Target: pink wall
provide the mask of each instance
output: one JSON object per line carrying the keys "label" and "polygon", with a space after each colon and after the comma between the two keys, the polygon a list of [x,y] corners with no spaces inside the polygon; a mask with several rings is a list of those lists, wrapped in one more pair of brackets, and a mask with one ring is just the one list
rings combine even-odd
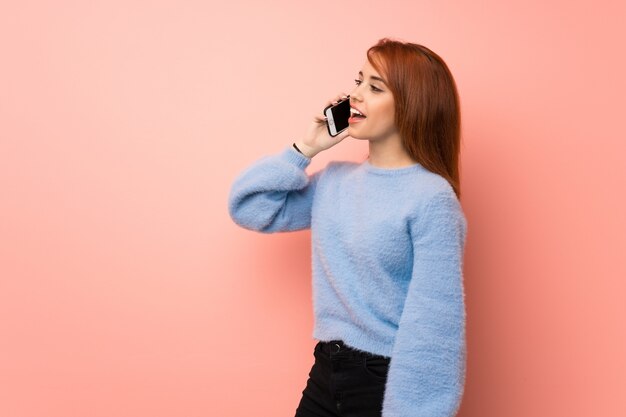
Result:
{"label": "pink wall", "polygon": [[[313,2],[232,0],[219,5],[204,1],[64,1],[5,1],[0,7],[0,413],[1,417],[292,416],[312,362],[309,232],[263,236],[236,227],[228,218],[226,200],[232,178],[259,156],[280,151],[298,137],[329,96],[350,88],[369,46],[385,35],[422,43],[443,56],[456,78],[463,104],[462,201],[469,223],[465,274],[468,320],[468,376],[461,417],[626,416],[626,312],[625,144],[623,131],[626,63],[623,54],[625,2],[528,0],[471,2],[329,1]],[[333,159],[359,159],[367,148],[348,140],[313,160],[312,172]],[[275,125],[277,107],[285,115],[284,124]]]}

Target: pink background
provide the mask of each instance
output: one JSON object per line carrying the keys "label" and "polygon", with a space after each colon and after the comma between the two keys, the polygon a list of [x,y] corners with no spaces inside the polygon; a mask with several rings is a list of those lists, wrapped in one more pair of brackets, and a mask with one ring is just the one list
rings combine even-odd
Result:
{"label": "pink background", "polygon": [[[236,227],[227,215],[227,194],[235,175],[255,160],[291,145],[330,96],[351,89],[368,47],[385,35],[424,44],[441,55],[456,76],[463,108],[462,203],[469,221],[465,271],[469,367],[461,417],[626,416],[626,262],[624,100],[626,96],[623,21],[626,11],[624,1],[321,1],[315,2],[231,0],[219,4],[203,1],[22,1],[2,2],[0,19],[0,417],[242,416],[293,416],[313,360],[309,231],[265,236]],[[363,159],[367,147],[350,139],[314,159],[311,173],[332,159]]]}

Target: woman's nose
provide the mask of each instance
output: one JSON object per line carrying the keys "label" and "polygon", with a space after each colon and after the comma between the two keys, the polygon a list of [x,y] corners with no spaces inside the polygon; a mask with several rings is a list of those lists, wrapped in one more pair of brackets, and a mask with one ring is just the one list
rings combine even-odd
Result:
{"label": "woman's nose", "polygon": [[351,101],[362,101],[362,98],[358,91],[358,87],[357,87],[350,93],[350,97]]}

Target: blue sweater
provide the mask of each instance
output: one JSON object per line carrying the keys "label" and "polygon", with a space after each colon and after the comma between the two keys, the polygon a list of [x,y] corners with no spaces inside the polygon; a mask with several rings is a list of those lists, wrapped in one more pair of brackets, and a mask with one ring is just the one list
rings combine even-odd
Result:
{"label": "blue sweater", "polygon": [[452,417],[457,413],[464,390],[466,364],[465,309],[462,266],[467,223],[460,204],[448,182],[442,177],[427,170],[419,164],[395,169],[378,168],[369,163],[333,162],[310,177],[304,171],[311,161],[291,147],[279,154],[263,158],[241,173],[233,184],[229,198],[229,212],[234,221],[244,228],[267,233],[311,228],[312,252],[314,327],[313,336],[316,340],[327,341],[340,339],[353,348],[391,357],[383,404],[383,417]]}

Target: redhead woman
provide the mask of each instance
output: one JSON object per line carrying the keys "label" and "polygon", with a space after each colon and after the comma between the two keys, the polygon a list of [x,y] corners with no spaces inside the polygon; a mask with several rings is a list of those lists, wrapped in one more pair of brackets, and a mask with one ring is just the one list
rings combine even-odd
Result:
{"label": "redhead woman", "polygon": [[[240,174],[231,187],[229,210],[233,220],[244,228],[267,233],[311,228],[312,254],[315,359],[295,417],[452,417],[457,413],[464,390],[466,366],[465,306],[463,276],[463,261],[467,224],[460,202],[459,158],[460,144],[460,108],[455,82],[446,64],[436,53],[419,44],[383,39],[369,49],[349,97],[351,110],[348,129],[333,138],[328,134],[323,116],[315,116],[305,135],[278,154],[262,158]],[[304,172],[313,157],[349,137],[368,141],[369,157],[361,163],[335,161],[311,176]]]}

